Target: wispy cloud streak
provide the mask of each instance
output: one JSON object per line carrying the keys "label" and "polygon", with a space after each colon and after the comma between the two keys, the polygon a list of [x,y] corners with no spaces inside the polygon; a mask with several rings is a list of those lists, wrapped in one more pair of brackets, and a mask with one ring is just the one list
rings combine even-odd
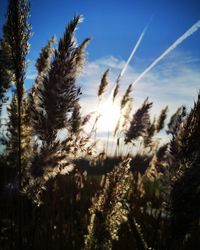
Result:
{"label": "wispy cloud streak", "polygon": [[200,27],[200,20],[199,20],[189,29],[180,37],[167,49],[151,64],[139,75],[133,83],[132,85],[134,85],[140,80],[154,67],[166,56],[172,51],[180,44],[186,39],[197,31]]}

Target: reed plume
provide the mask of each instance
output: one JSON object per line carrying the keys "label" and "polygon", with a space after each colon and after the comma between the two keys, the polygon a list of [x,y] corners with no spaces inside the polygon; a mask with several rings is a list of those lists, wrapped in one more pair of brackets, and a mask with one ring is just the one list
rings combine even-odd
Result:
{"label": "reed plume", "polygon": [[128,102],[132,101],[132,97],[130,97],[130,96],[132,92],[132,84],[130,84],[126,90],[124,95],[121,101],[121,107],[120,105],[121,110],[123,110],[127,104]]}
{"label": "reed plume", "polygon": [[79,103],[78,104],[78,100],[74,105],[73,112],[72,110],[72,115],[70,121],[70,127],[69,129],[71,133],[77,136],[80,131],[81,129],[82,131],[82,122],[81,111],[81,107]]}
{"label": "reed plume", "polygon": [[155,121],[155,119],[152,123],[149,118],[149,121],[146,127],[146,130],[143,136],[144,147],[152,147],[153,145],[153,135],[154,137],[156,130]]}
{"label": "reed plume", "polygon": [[78,23],[82,20],[81,16],[75,16],[73,20],[68,24],[66,31],[63,36],[63,38],[59,41],[58,48],[55,52],[55,56],[50,69],[48,75],[43,77],[43,87],[40,92],[41,105],[43,108],[43,114],[41,118],[43,122],[43,133],[40,134],[41,139],[49,144],[55,140],[58,130],[66,127],[69,120],[69,112],[71,112],[80,95],[80,91],[76,88],[75,83],[76,79],[79,74],[84,62],[84,52],[85,47],[89,41],[89,39],[87,39],[78,47],[75,41],[74,32]]}
{"label": "reed plume", "polygon": [[130,126],[128,130],[125,135],[125,143],[132,142],[137,139],[144,134],[149,124],[149,110],[152,106],[152,103],[148,102],[148,97],[144,102],[141,108],[138,109],[133,116],[132,120],[131,121]]}
{"label": "reed plume", "polygon": [[127,208],[125,204],[128,201],[126,200],[130,186],[129,185],[129,165],[130,159],[126,159],[117,166],[109,173],[105,177],[102,184],[102,188],[99,192],[94,198],[90,210],[90,221],[88,227],[88,233],[85,238],[85,249],[112,249],[112,243],[114,240],[118,240],[118,231],[122,223],[127,221],[127,217],[128,213]]}
{"label": "reed plume", "polygon": [[176,134],[178,130],[180,125],[183,121],[186,116],[187,113],[186,108],[185,106],[180,106],[182,107],[179,107],[176,111],[171,117],[169,122],[167,126],[168,126],[167,133],[173,135],[171,136],[175,136],[175,134]]}
{"label": "reed plume", "polygon": [[17,173],[17,169],[18,153],[18,130],[17,131],[18,123],[18,119],[17,100],[17,96],[15,95],[13,95],[11,102],[7,110],[8,112],[8,117],[9,121],[7,125],[7,129],[6,136],[7,140],[5,141],[6,151],[8,162],[8,164],[14,168],[16,173]]}
{"label": "reed plume", "polygon": [[171,213],[172,217],[171,219],[172,225],[173,235],[176,234],[181,244],[186,234],[190,233],[190,238],[198,229],[198,223],[200,216],[199,210],[200,206],[199,202],[199,195],[198,188],[200,179],[199,178],[199,172],[200,152],[199,143],[196,138],[200,138],[200,95],[199,93],[198,98],[190,112],[180,124],[179,129],[171,140],[170,145],[172,160],[170,168],[176,170],[171,171],[172,181],[172,187],[170,195],[171,201]]}
{"label": "reed plume", "polygon": [[104,94],[108,85],[108,78],[107,80],[108,76],[109,70],[108,68],[103,75],[101,81],[100,86],[99,84],[98,94],[98,98],[101,99],[103,94]]}
{"label": "reed plume", "polygon": [[116,125],[114,132],[114,137],[117,133],[118,132],[122,132],[122,131],[127,129],[127,126],[129,126],[130,119],[132,108],[132,102],[133,100],[131,96],[132,92],[132,85],[130,84],[126,90],[123,97],[122,98],[120,105],[120,116]]}
{"label": "reed plume", "polygon": [[120,87],[119,85],[119,81],[117,81],[113,92],[113,101],[114,103],[115,99],[117,96],[119,92],[119,87]]}
{"label": "reed plume", "polygon": [[13,69],[11,61],[11,49],[8,43],[5,38],[4,36],[0,41],[0,115],[2,110],[2,106],[8,99],[6,96],[6,90],[10,88],[13,77]]}
{"label": "reed plume", "polygon": [[[81,152],[91,153],[92,151],[88,136],[85,135],[82,130],[82,118],[80,112],[79,97],[81,93],[80,88],[76,87],[75,83],[84,65],[85,53],[85,48],[90,39],[85,39],[81,45],[77,45],[74,33],[78,24],[82,21],[82,16],[75,16],[73,20],[69,23],[63,36],[59,41],[57,50],[52,49],[53,42],[52,38],[42,50],[36,65],[38,71],[38,75],[35,83],[29,96],[30,103],[33,104],[31,108],[32,123],[37,140],[35,147],[35,153],[31,160],[31,165],[30,169],[32,175],[35,179],[29,187],[33,189],[35,184],[39,189],[35,188],[37,196],[41,191],[40,186],[44,187],[46,182],[51,178],[53,178],[59,174],[61,175],[66,174],[73,170],[75,166],[72,161],[75,156]],[[63,138],[59,138],[58,134],[63,128]],[[38,179],[40,184],[38,186]]]}
{"label": "reed plume", "polygon": [[162,108],[160,115],[157,120],[156,127],[156,131],[157,133],[161,131],[164,127],[166,118],[167,118],[168,106],[166,106],[163,110]]}
{"label": "reed plume", "polygon": [[28,97],[28,109],[27,111],[30,115],[31,123],[33,130],[33,135],[35,135],[41,140],[42,140],[43,128],[44,124],[44,107],[42,103],[42,100],[40,96],[42,91],[43,91],[43,80],[45,76],[47,77],[49,71],[51,66],[51,62],[54,51],[53,47],[52,47],[55,42],[55,40],[56,39],[52,38],[48,41],[47,45],[42,48],[39,57],[36,62],[37,76],[35,82],[35,83],[31,89],[31,90]]}
{"label": "reed plume", "polygon": [[22,211],[22,198],[21,194],[22,190],[22,176],[23,172],[22,165],[22,126],[22,115],[21,117],[22,109],[22,104],[24,88],[24,83],[26,68],[26,57],[29,50],[29,45],[28,41],[31,35],[31,27],[28,22],[29,14],[29,4],[28,0],[10,0],[8,5],[8,9],[6,23],[3,29],[5,38],[9,45],[10,46],[11,56],[10,64],[13,69],[13,80],[16,86],[17,106],[17,110],[18,120],[17,124],[18,140],[18,161],[18,174],[19,198],[19,219],[18,223],[19,227],[19,241],[18,248],[21,249],[23,244],[22,241],[22,220],[23,216]]}

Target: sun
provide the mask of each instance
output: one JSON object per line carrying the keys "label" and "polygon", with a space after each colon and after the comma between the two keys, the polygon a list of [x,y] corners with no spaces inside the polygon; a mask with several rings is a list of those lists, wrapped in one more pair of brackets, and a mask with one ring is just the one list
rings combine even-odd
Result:
{"label": "sun", "polygon": [[98,127],[98,131],[106,131],[113,132],[115,129],[117,123],[120,116],[120,108],[118,104],[117,103],[113,103],[112,99],[109,99],[99,104],[98,111],[99,119],[97,127]]}

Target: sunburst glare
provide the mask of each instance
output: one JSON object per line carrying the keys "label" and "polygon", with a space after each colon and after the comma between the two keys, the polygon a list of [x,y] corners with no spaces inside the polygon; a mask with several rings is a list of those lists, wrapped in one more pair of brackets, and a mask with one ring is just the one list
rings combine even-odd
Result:
{"label": "sunburst glare", "polygon": [[115,102],[113,103],[111,98],[108,98],[108,99],[99,104],[98,111],[99,119],[97,127],[98,127],[98,130],[103,131],[107,131],[111,132],[114,131],[115,127],[120,116],[120,107],[118,102]]}

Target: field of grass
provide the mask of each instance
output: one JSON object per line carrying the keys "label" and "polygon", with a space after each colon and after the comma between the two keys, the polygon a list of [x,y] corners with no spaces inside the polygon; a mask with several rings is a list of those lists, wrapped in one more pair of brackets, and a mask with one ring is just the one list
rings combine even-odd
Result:
{"label": "field of grass", "polygon": [[[0,115],[5,104],[7,117],[4,123],[0,123],[0,139],[3,149],[0,154],[0,249],[39,250],[86,249],[91,250],[100,249],[104,250],[111,249],[184,249],[200,249],[200,149],[199,145],[200,135],[200,94],[197,98],[192,109],[187,111],[183,105],[167,121],[168,107],[163,107],[157,117],[152,118],[151,109],[153,104],[147,97],[136,111],[132,110],[133,100],[132,85],[129,85],[122,98],[119,97],[120,77],[116,82],[111,93],[108,93],[109,77],[109,70],[106,70],[97,89],[98,106],[94,112],[83,115],[80,106],[81,91],[75,83],[84,66],[85,60],[85,51],[90,39],[85,39],[80,45],[76,43],[75,31],[82,17],[76,15],[68,24],[63,36],[56,46],[54,38],[50,39],[46,46],[42,48],[36,64],[37,76],[31,89],[25,91],[26,56],[29,48],[28,41],[31,35],[31,29],[28,22],[29,11],[28,2],[24,0],[10,0],[8,13],[0,43]],[[115,126],[108,133],[107,140],[100,149],[97,132],[100,124]],[[10,96],[7,91],[15,85],[15,92]],[[164,133],[167,140],[162,139]]]}

